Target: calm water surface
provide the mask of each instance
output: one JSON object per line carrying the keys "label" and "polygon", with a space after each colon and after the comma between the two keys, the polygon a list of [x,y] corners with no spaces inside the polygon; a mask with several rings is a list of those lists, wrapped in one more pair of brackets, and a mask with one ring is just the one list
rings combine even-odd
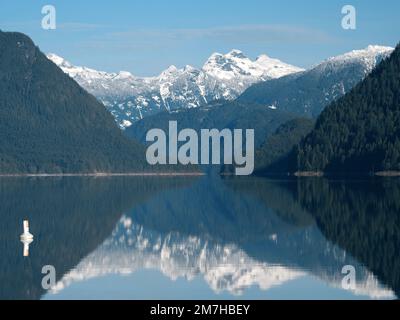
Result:
{"label": "calm water surface", "polygon": [[[70,177],[66,178],[0,178],[0,299],[397,299],[400,291],[400,179],[378,179],[347,181],[333,181],[322,179],[307,179],[283,181],[255,178],[222,179],[218,177],[176,178],[145,177],[89,178]],[[35,237],[29,248],[29,256],[25,257],[19,237],[22,232],[22,221],[27,218],[30,222],[30,228]],[[42,267],[46,265],[53,265],[56,271],[56,284],[48,291],[42,287]],[[356,284],[350,288],[342,287],[343,266],[353,266],[356,272]]]}

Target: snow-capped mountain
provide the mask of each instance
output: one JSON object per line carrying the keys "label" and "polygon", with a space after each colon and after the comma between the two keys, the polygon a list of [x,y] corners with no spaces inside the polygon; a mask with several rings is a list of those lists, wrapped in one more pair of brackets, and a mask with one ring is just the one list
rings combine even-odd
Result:
{"label": "snow-capped mountain", "polygon": [[296,114],[316,117],[326,106],[346,93],[367,76],[381,61],[389,56],[393,52],[394,48],[381,46],[372,46],[372,45],[362,50],[356,50],[334,57],[328,59],[304,72],[282,77],[276,80],[259,83],[252,86],[243,93],[238,99],[239,102],[246,103],[255,103],[262,104],[274,110],[284,111]]}
{"label": "snow-capped mountain", "polygon": [[197,69],[191,66],[187,66],[181,69],[171,66],[156,77],[137,77],[128,72],[111,73],[103,72],[88,68],[75,66],[64,59],[54,54],[49,54],[48,58],[79,83],[82,87],[102,101],[109,111],[113,114],[121,128],[129,127],[133,122],[164,110],[169,111],[199,107],[215,100],[232,100],[236,98],[254,83],[278,78],[286,75],[303,71],[303,69],[284,63],[279,60],[262,55],[253,61],[247,57],[239,50],[233,50],[227,54],[213,53],[201,69]]}
{"label": "snow-capped mountain", "polygon": [[[146,133],[152,128],[168,129],[169,121],[177,121],[182,129],[189,127],[199,131],[204,128],[216,128],[221,129],[233,126],[237,129],[247,129],[250,123],[255,132],[255,147],[261,146],[269,134],[273,133],[280,125],[297,117],[317,117],[324,109],[328,105],[349,91],[369,74],[382,59],[388,57],[394,49],[389,47],[375,46],[370,46],[363,50],[357,50],[328,59],[305,71],[288,75],[251,85],[248,89],[233,102],[210,104],[204,107],[189,110],[184,108],[177,112],[148,117],[125,131],[127,135],[145,143]],[[223,70],[215,74],[228,79],[230,73]]]}
{"label": "snow-capped mountain", "polygon": [[77,67],[55,54],[49,54],[48,58],[74,79],[84,88],[98,98],[113,115],[122,129],[129,127],[136,121],[163,111],[186,110],[206,105],[215,100],[233,100],[239,97],[238,102],[262,104],[271,109],[302,115],[316,116],[329,104],[346,93],[374,69],[377,64],[392,53],[395,48],[373,45],[361,50],[356,50],[330,58],[312,67],[306,71],[262,54],[254,62],[237,49],[226,54],[213,53],[200,70],[189,65],[180,69],[172,65],[157,77],[137,77],[128,72],[108,73],[84,67]]}
{"label": "snow-capped mountain", "polygon": [[244,80],[248,80],[252,78],[266,80],[281,77],[296,72],[304,70],[282,62],[280,60],[271,58],[266,55],[260,55],[254,62],[248,58],[239,50],[232,50],[231,52],[225,55],[219,53],[215,53],[211,56],[203,67],[203,70],[209,75],[221,80],[236,80],[241,78]]}
{"label": "snow-capped mountain", "polygon": [[385,46],[371,45],[366,48],[359,50],[354,50],[339,56],[333,57],[330,58],[318,65],[317,68],[325,68],[329,66],[338,68],[343,67],[347,64],[356,63],[361,63],[364,65],[366,74],[370,73],[382,59],[387,58],[394,50],[394,48]]}

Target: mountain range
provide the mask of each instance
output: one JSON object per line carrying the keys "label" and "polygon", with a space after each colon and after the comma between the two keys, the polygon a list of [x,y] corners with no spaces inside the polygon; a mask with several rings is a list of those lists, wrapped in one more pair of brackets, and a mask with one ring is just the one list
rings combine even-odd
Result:
{"label": "mountain range", "polygon": [[[234,101],[215,102],[198,108],[176,110],[146,117],[125,130],[127,135],[144,143],[146,134],[151,128],[159,128],[167,130],[169,121],[177,121],[181,128],[189,127],[196,130],[217,128],[221,130],[225,128],[234,129],[255,129],[255,146],[259,147],[282,125],[297,118],[310,118],[317,117],[322,110],[333,101],[341,97],[373,70],[375,66],[392,52],[393,48],[377,46],[370,46],[364,50],[359,50],[328,59],[309,70],[296,73],[254,84]],[[260,154],[260,159],[267,159]]]}
{"label": "mountain range", "polygon": [[64,59],[54,54],[48,54],[48,58],[58,65],[61,69],[75,80],[85,89],[97,97],[107,108],[111,112],[122,129],[130,126],[136,121],[163,111],[171,112],[177,110],[194,108],[205,105],[216,100],[233,100],[254,83],[279,78],[286,75],[303,71],[303,69],[293,66],[261,54],[254,62],[238,50],[233,50],[227,54],[213,53],[202,68],[198,69],[188,65],[181,69],[171,66],[156,77],[137,77],[128,72],[111,73],[103,72],[84,67],[76,67]]}
{"label": "mountain range", "polygon": [[261,82],[254,85],[247,89],[237,100],[242,103],[255,103],[267,106],[271,108],[296,114],[303,117],[317,117],[327,105],[339,98],[349,91],[358,83],[366,77],[378,64],[392,53],[394,49],[390,47],[376,46],[371,45],[362,50],[355,50],[326,60],[304,72],[291,75],[274,80]]}
{"label": "mountain range", "polygon": [[114,116],[120,128],[125,129],[137,121],[162,112],[171,112],[213,105],[216,100],[229,102],[236,99],[243,104],[255,104],[262,105],[274,110],[278,109],[302,116],[315,117],[322,111],[324,107],[347,92],[372,71],[375,66],[392,52],[394,48],[372,45],[362,50],[355,50],[326,60],[306,70],[285,63],[262,54],[254,62],[237,49],[225,54],[213,53],[200,70],[188,65],[181,69],[171,66],[156,77],[137,77],[128,72],[110,73],[99,71],[85,67],[78,67],[54,54],[47,54],[49,58],[81,85],[85,89],[97,97]]}
{"label": "mountain range", "polygon": [[[276,153],[283,157],[291,143],[298,142],[297,133],[306,134],[313,124],[296,120],[285,127],[280,126],[299,117],[317,117],[327,105],[336,102],[320,116],[315,129],[307,138],[296,162],[306,171],[321,170],[347,161],[351,168],[362,158],[372,165],[364,165],[369,170],[398,170],[398,134],[395,120],[397,116],[398,80],[396,76],[396,60],[391,60],[390,70],[383,69],[394,49],[388,47],[372,46],[329,59],[306,71],[263,55],[252,61],[237,49],[225,54],[213,54],[200,70],[189,66],[181,70],[171,66],[159,76],[152,78],[138,78],[126,72],[111,74],[82,67],[75,67],[57,55],[48,55],[51,61],[24,34],[0,32],[0,79],[3,84],[0,88],[0,136],[3,142],[0,146],[0,173],[52,173],[142,171],[147,165],[144,159],[145,150],[136,140],[143,142],[146,132],[152,128],[167,128],[170,120],[177,120],[181,128],[187,127],[199,130],[209,128],[256,129],[256,147],[260,146],[278,129],[276,138],[263,146],[280,145],[286,133],[292,141]],[[113,120],[118,122],[132,140],[126,139]],[[344,140],[349,141],[346,146],[341,145]],[[334,140],[343,134],[342,140]],[[337,124],[338,117],[344,120]],[[103,101],[110,113],[99,100]],[[339,102],[347,106],[341,108]],[[378,77],[377,68],[381,73]]]}

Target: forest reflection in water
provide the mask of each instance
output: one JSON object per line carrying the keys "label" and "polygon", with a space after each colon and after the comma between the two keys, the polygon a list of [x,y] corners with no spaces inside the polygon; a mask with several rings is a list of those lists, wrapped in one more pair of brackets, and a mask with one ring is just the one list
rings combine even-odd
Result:
{"label": "forest reflection in water", "polygon": [[[1,178],[0,183],[1,218],[0,247],[0,299],[40,299],[44,297],[62,297],[62,292],[77,283],[117,274],[134,274],[144,270],[155,270],[171,279],[185,279],[189,282],[201,277],[214,294],[224,292],[236,297],[250,298],[246,293],[255,286],[261,291],[267,291],[308,275],[334,288],[340,288],[343,276],[341,272],[344,265],[353,265],[357,272],[357,288],[350,294],[371,298],[395,298],[399,291],[399,259],[397,253],[400,246],[400,181],[396,179],[377,179],[346,181],[307,178],[281,181],[258,178],[244,178],[222,179],[218,177],[184,178],[134,177],[94,178],[72,177],[68,178]],[[30,220],[35,239],[31,245],[29,257],[23,257],[19,237],[25,217]],[[41,287],[43,265],[53,265],[57,271],[57,285],[50,292]],[[169,290],[174,292],[174,285],[170,283]],[[187,291],[186,298],[191,298],[191,293]],[[207,298],[219,297],[210,294]]]}

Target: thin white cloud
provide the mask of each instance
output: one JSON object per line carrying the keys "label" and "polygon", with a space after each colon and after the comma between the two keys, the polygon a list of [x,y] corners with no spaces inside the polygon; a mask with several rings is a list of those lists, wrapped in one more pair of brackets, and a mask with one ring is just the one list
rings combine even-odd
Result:
{"label": "thin white cloud", "polygon": [[105,48],[109,47],[125,49],[132,49],[162,47],[171,47],[193,41],[214,41],[222,43],[231,44],[235,46],[250,44],[294,44],[299,43],[306,44],[329,43],[334,42],[334,38],[322,31],[303,27],[286,25],[240,25],[236,26],[229,26],[202,28],[153,29],[139,29],[117,32],[110,32],[94,38],[86,43],[85,46],[100,48]]}
{"label": "thin white cloud", "polygon": [[62,30],[65,31],[77,31],[94,30],[103,28],[107,28],[109,26],[98,24],[94,24],[78,22],[66,22],[62,23],[57,24],[57,28]]}
{"label": "thin white cloud", "polygon": [[[106,25],[77,22],[62,22],[56,24],[56,30],[64,31],[69,32],[76,32],[88,30],[93,30],[109,28],[110,27]],[[32,20],[28,21],[24,21],[4,22],[0,22],[0,28],[19,31],[27,28],[34,29],[41,29],[41,20]]]}

